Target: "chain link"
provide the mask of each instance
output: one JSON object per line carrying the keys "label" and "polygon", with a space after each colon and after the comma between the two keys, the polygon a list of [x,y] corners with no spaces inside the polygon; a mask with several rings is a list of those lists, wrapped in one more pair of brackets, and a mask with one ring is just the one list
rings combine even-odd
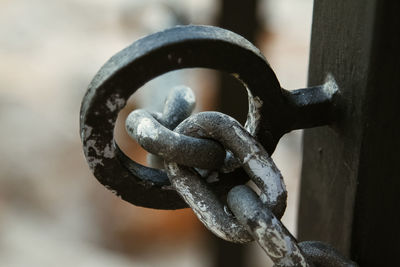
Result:
{"label": "chain link", "polygon": [[130,113],[127,119],[126,127],[128,134],[136,140],[143,148],[152,153],[164,158],[164,159],[188,166],[206,169],[217,169],[223,164],[225,152],[222,146],[214,141],[186,136],[170,130],[159,123],[151,114],[144,110],[135,110],[134,112]]}
{"label": "chain link", "polygon": [[270,209],[266,208],[263,204],[260,199],[254,191],[246,185],[234,187],[228,194],[228,203],[229,207],[237,219],[249,232],[275,264],[275,266],[310,266],[298,245],[295,239],[288,231]]}
{"label": "chain link", "polygon": [[[290,266],[358,266],[347,259],[329,245],[317,241],[298,242],[290,233],[280,221],[286,207],[287,192],[280,172],[262,145],[235,120],[227,115],[217,112],[206,112],[198,113],[187,118],[194,104],[194,98],[185,86],[172,91],[167,101],[163,114],[151,114],[143,110],[135,110],[128,117],[126,121],[126,128],[129,135],[148,151],[164,159],[165,168],[172,186],[192,209],[203,224],[216,235],[226,240],[237,243],[245,243],[254,240],[261,246],[277,267]],[[240,185],[231,189],[227,196],[217,196],[209,186],[212,182],[218,180],[218,173],[212,170],[227,170],[226,164],[231,164],[236,167],[238,162],[261,192],[258,196],[251,188],[245,185]],[[191,96],[185,100],[185,96]]]}

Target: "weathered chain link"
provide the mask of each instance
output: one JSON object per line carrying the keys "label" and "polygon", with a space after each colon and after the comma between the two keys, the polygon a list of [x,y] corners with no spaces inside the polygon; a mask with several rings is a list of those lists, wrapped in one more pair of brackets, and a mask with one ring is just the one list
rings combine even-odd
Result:
{"label": "weathered chain link", "polygon": [[202,112],[193,115],[182,122],[174,131],[186,135],[198,138],[210,138],[219,142],[227,150],[231,151],[236,159],[240,162],[242,167],[253,182],[258,186],[261,191],[260,199],[272,210],[277,217],[281,218],[286,207],[286,201],[287,195],[285,186],[280,172],[261,144],[252,136],[251,136],[241,124],[228,115],[217,112]]}
{"label": "weathered chain link", "polygon": [[126,129],[129,135],[136,140],[146,150],[166,160],[187,166],[205,169],[217,169],[221,167],[224,161],[225,155],[225,151],[221,145],[213,140],[195,138],[177,133],[170,130],[175,128],[180,122],[189,116],[193,109],[195,98],[193,93],[190,88],[184,87],[177,87],[173,89],[168,97],[162,114],[151,114],[144,110],[136,110],[129,114],[126,123]]}
{"label": "weathered chain link", "polygon": [[[162,113],[155,112],[151,115],[166,128],[172,130],[181,122],[188,117],[192,113],[195,106],[195,96],[192,90],[185,86],[178,86],[173,88],[172,89],[165,101]],[[147,160],[152,168],[163,168],[164,163],[164,159],[161,157],[153,154],[149,154]]]}
{"label": "weathered chain link", "polygon": [[294,238],[283,225],[277,217],[267,208],[263,204],[260,199],[254,191],[245,185],[235,187],[228,193],[228,204],[238,221],[244,226],[263,249],[275,264],[275,266],[310,266]]}
{"label": "weathered chain link", "polygon": [[[165,159],[165,168],[168,174],[171,184],[182,197],[208,229],[218,236],[231,242],[244,243],[254,240],[261,246],[276,266],[358,266],[354,263],[347,260],[330,246],[320,242],[304,242],[298,243],[280,221],[286,207],[286,199],[287,195],[282,176],[264,148],[234,119],[224,114],[216,112],[204,112],[193,115],[186,119],[177,126],[180,121],[190,114],[194,101],[188,88],[182,87],[173,91],[167,102],[163,114],[151,114],[143,110],[135,110],[127,117],[126,128],[130,136],[137,140],[145,149]],[[226,156],[226,151],[234,156],[261,192],[259,196],[250,188],[245,185],[237,186],[230,190],[226,200],[222,200],[209,188],[208,184],[219,177],[214,174],[200,175],[201,169],[220,170]],[[168,130],[177,125],[174,131]],[[183,107],[175,110],[174,106]],[[185,103],[180,106],[179,102]]]}

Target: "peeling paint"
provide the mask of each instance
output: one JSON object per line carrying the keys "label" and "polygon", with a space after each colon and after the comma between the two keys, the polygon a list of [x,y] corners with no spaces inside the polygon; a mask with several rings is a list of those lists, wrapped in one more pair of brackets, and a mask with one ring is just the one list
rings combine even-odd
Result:
{"label": "peeling paint", "polygon": [[104,166],[104,165],[101,159],[95,157],[89,156],[86,157],[90,170],[95,170],[98,165]]}
{"label": "peeling paint", "polygon": [[84,141],[88,139],[91,135],[92,133],[93,127],[91,127],[87,125],[85,125],[82,130],[81,133],[81,139]]}
{"label": "peeling paint", "polygon": [[[96,146],[96,140],[86,140],[86,142],[84,146],[83,147],[84,153],[86,156],[87,162],[90,168],[90,169],[94,170],[97,166],[97,165],[101,165],[104,166],[102,158],[102,150]],[[94,151],[96,155],[97,156],[93,156],[90,154],[90,150]]]}
{"label": "peeling paint", "polygon": [[154,129],[155,127],[153,123],[150,119],[146,118],[143,118],[139,120],[136,132],[140,139],[141,138],[149,138],[153,140],[157,139],[159,135],[158,136],[158,131]]}
{"label": "peeling paint", "polygon": [[280,196],[286,192],[286,189],[281,177],[280,173],[276,171],[276,167],[271,164],[267,159],[259,155],[255,155],[255,159],[254,157],[248,160],[246,164],[248,165],[253,175],[254,175],[261,179],[264,184],[263,188],[260,188],[262,192],[267,198],[267,202],[273,203],[277,203]]}
{"label": "peeling paint", "polygon": [[245,87],[248,95],[248,106],[249,110],[247,116],[247,120],[245,124],[245,128],[252,136],[256,136],[261,119],[261,110],[263,105],[263,101],[257,96],[254,97],[251,92],[249,88]]}
{"label": "peeling paint", "polygon": [[110,96],[106,103],[106,105],[110,112],[114,112],[114,111],[122,109],[125,105],[126,104],[126,100],[123,98],[118,95],[120,94],[115,94],[111,96]]}
{"label": "peeling paint", "polygon": [[107,144],[104,149],[103,154],[104,158],[114,158],[115,156],[115,148],[114,150],[113,146],[111,146],[108,144]]}
{"label": "peeling paint", "polygon": [[183,97],[188,104],[192,104],[192,106],[195,102],[195,96],[193,92],[193,91],[186,90],[185,92],[184,90],[184,94]]}
{"label": "peeling paint", "polygon": [[323,85],[323,90],[328,97],[332,97],[331,96],[339,91],[339,88],[332,74],[330,73],[329,73],[326,78],[325,82]]}
{"label": "peeling paint", "polygon": [[93,149],[98,156],[102,155],[101,149],[96,146],[96,140],[87,140],[86,143],[85,147],[84,147],[87,153],[84,154],[88,154],[89,153],[89,149]]}

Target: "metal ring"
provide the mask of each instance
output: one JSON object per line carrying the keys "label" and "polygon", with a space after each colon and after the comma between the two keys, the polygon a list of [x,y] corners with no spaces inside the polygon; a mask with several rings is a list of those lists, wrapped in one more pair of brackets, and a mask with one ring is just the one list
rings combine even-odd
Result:
{"label": "metal ring", "polygon": [[[288,105],[283,94],[276,76],[259,50],[243,37],[223,29],[207,26],[180,26],[148,36],[134,43],[111,58],[94,77],[82,102],[80,117],[80,131],[85,155],[88,163],[96,178],[103,184],[125,200],[140,206],[163,209],[172,209],[181,208],[186,206],[176,193],[166,187],[168,183],[167,177],[152,169],[141,166],[139,171],[129,170],[128,159],[120,160],[125,156],[120,154],[113,137],[114,127],[118,113],[125,105],[127,100],[137,89],[150,80],[160,75],[173,70],[198,67],[209,68],[224,71],[230,73],[242,82],[254,96],[250,108],[257,110],[257,114],[250,114],[251,119],[262,121],[253,131],[260,142],[270,153],[274,149],[278,140],[290,127],[294,120],[292,113],[287,109]],[[236,179],[231,179],[229,188],[238,183]]]}

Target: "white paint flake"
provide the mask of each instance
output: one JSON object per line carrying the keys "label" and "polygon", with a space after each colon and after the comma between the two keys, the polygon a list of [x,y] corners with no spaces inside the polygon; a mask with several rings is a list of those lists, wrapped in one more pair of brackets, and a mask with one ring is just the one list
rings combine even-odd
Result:
{"label": "white paint flake", "polygon": [[125,106],[126,101],[123,97],[122,99],[118,94],[115,94],[108,99],[106,103],[107,108],[112,112],[113,112],[120,109]]}
{"label": "white paint flake", "polygon": [[136,131],[138,137],[143,138],[149,138],[153,140],[156,140],[158,137],[158,132],[155,128],[155,126],[152,120],[148,118],[142,118],[138,124]]}
{"label": "white paint flake", "polygon": [[82,141],[84,141],[88,139],[91,135],[93,128],[87,125],[85,125],[82,130],[81,133],[81,137]]}
{"label": "white paint flake", "polygon": [[107,144],[104,149],[103,154],[104,158],[114,158],[115,156],[115,149],[114,151],[113,146],[111,146],[108,144]]}
{"label": "white paint flake", "polygon": [[[256,156],[248,160],[246,164],[247,164],[251,172],[256,176],[261,179],[264,184],[263,188],[260,188],[267,198],[268,203],[277,203],[278,197],[286,192],[286,189],[280,174],[276,167],[265,157],[258,155],[254,155]],[[266,199],[261,199],[264,201]]]}
{"label": "white paint flake", "polygon": [[245,128],[252,136],[256,136],[257,132],[261,118],[261,109],[263,105],[263,101],[257,96],[254,97],[249,89],[246,87],[247,92],[248,96],[248,105],[249,109],[248,111],[247,120],[245,124]]}
{"label": "white paint flake", "polygon": [[196,103],[195,102],[195,96],[192,90],[184,90],[183,94],[184,94],[183,96],[186,102],[192,104]]}

